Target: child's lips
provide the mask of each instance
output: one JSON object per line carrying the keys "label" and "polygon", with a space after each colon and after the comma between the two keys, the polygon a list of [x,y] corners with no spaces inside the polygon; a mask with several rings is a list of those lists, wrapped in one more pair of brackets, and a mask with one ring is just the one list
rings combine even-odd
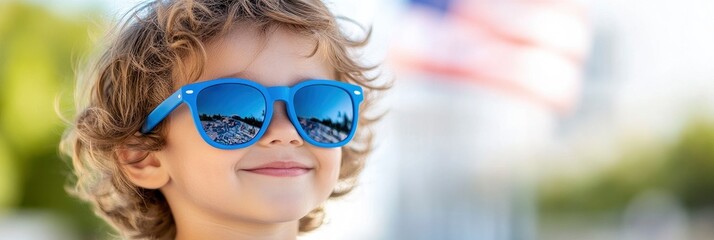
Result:
{"label": "child's lips", "polygon": [[247,170],[246,171],[258,174],[279,177],[292,177],[302,175],[310,171],[312,169],[300,168],[263,168],[259,169]]}
{"label": "child's lips", "polygon": [[312,170],[312,168],[300,163],[296,162],[277,162],[273,162],[255,167],[250,168],[241,170],[262,175],[272,176],[279,177],[290,177],[299,176],[307,173]]}

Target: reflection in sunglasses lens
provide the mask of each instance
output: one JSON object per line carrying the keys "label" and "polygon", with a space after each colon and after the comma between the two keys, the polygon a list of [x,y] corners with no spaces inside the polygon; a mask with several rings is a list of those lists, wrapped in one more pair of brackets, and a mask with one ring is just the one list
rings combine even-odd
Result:
{"label": "reflection in sunglasses lens", "polygon": [[346,139],[352,130],[354,110],[350,95],[342,89],[333,86],[325,85],[315,85],[302,88],[295,93],[294,100],[295,111],[299,122],[302,128],[312,140],[322,143],[337,143]]}
{"label": "reflection in sunglasses lens", "polygon": [[199,92],[196,101],[199,117],[203,130],[208,137],[217,143],[224,145],[233,145],[242,144],[250,141],[256,136],[263,125],[266,113],[266,100],[259,90],[250,86],[241,84],[220,84],[214,86],[208,87]]}

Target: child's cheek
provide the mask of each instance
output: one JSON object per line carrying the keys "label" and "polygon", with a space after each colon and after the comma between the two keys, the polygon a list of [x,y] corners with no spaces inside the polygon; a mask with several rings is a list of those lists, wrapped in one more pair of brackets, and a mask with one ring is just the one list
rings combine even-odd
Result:
{"label": "child's cheek", "polygon": [[331,148],[327,149],[320,149],[315,152],[318,159],[319,165],[317,169],[318,186],[316,186],[321,194],[326,199],[333,190],[338,180],[340,172],[341,163],[342,149],[340,148]]}

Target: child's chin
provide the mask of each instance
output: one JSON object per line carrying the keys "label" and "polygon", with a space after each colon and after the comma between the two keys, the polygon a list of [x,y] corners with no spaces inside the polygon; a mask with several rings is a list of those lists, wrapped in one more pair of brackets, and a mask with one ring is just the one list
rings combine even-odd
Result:
{"label": "child's chin", "polygon": [[317,193],[307,187],[300,189],[282,189],[279,191],[267,191],[255,193],[254,197],[251,202],[253,206],[243,206],[244,211],[250,211],[253,216],[267,222],[283,222],[299,220],[308,214],[323,203],[328,198],[321,193]]}
{"label": "child's chin", "polygon": [[308,210],[298,209],[289,209],[285,211],[280,211],[276,209],[269,212],[264,212],[264,216],[261,216],[261,220],[267,223],[281,223],[295,221],[300,219],[308,214],[312,209]]}

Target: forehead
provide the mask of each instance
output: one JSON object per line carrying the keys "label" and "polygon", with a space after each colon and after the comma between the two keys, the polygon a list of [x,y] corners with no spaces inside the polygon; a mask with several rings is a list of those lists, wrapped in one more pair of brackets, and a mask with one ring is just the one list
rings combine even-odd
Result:
{"label": "forehead", "polygon": [[245,25],[239,25],[229,32],[218,37],[206,44],[206,53],[207,57],[203,72],[197,81],[203,81],[225,77],[239,77],[251,79],[265,85],[292,85],[298,81],[310,78],[321,78],[334,79],[333,69],[325,58],[325,54],[312,54],[318,44],[316,38],[293,32],[280,27],[270,28],[264,33],[258,28]]}

